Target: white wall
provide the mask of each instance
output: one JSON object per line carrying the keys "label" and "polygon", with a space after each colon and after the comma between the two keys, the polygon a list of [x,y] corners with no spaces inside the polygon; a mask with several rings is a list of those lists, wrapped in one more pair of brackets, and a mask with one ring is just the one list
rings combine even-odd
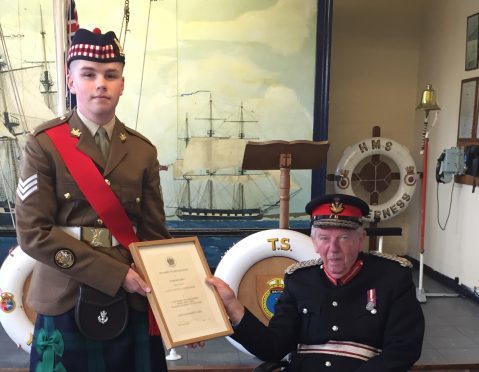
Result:
{"label": "white wall", "polygon": [[[479,76],[479,69],[468,71],[464,70],[465,56],[466,17],[479,12],[479,2],[475,0],[427,0],[424,9],[424,19],[422,32],[418,80],[418,95],[426,83],[431,83],[436,91],[441,109],[437,115],[437,123],[430,133],[427,190],[427,210],[425,244],[425,264],[451,278],[459,278],[460,283],[470,288],[479,285],[479,246],[478,242],[479,218],[479,192],[472,194],[472,186],[455,184],[451,213],[445,231],[442,231],[437,222],[436,184],[434,174],[436,161],[443,149],[456,146],[460,98],[461,80]],[[453,183],[439,186],[439,204],[441,225],[446,220]],[[415,119],[419,127],[422,118],[419,113]],[[430,113],[430,122],[434,118],[434,114]],[[411,237],[411,242],[417,237]]]}
{"label": "white wall", "polygon": [[[466,20],[467,16],[479,12],[479,0],[334,0],[330,92],[330,116],[329,138],[331,145],[328,155],[328,173],[334,173],[337,163],[346,147],[358,141],[372,136],[371,130],[374,125],[381,126],[381,136],[390,138],[406,146],[415,160],[417,169],[423,171],[423,158],[419,153],[424,112],[415,110],[426,83],[432,84],[437,93],[438,103],[442,110],[437,113],[436,126],[431,130],[429,149],[425,246],[425,264],[451,278],[459,278],[460,283],[470,288],[479,285],[479,236],[479,188],[473,195],[471,186],[456,184],[449,221],[445,231],[441,230],[437,222],[436,183],[434,174],[436,161],[443,149],[456,145],[461,79],[479,76],[479,70],[464,71]],[[420,220],[420,194],[421,182],[419,181],[413,200],[408,209],[393,219],[381,222],[379,226],[398,226],[403,228],[403,238],[385,238],[384,252],[403,254],[419,259]],[[452,183],[439,186],[440,221],[443,225],[447,216]],[[434,121],[436,113],[430,112],[429,123]],[[328,182],[327,191],[333,191],[333,182]]]}
{"label": "white wall", "polygon": [[[334,0],[331,61],[329,132],[330,149],[328,153],[328,173],[334,173],[337,164],[345,148],[361,140],[372,136],[372,127],[381,126],[381,136],[392,139],[407,147],[415,159],[418,169],[419,151],[415,142],[415,111],[417,96],[416,90],[418,71],[421,17],[421,2],[416,0]],[[417,189],[410,207],[392,219],[381,222],[377,227],[403,227],[403,237],[386,237],[384,243],[388,253],[409,254],[408,238],[411,229],[417,229],[417,224],[409,225],[408,220],[416,213],[419,193]],[[328,181],[327,190],[332,192],[334,184]]]}

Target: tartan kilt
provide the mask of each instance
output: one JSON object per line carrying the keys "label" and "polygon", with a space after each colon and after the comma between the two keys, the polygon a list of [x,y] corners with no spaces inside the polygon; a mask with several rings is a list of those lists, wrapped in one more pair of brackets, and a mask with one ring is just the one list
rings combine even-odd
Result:
{"label": "tartan kilt", "polygon": [[167,368],[163,344],[160,336],[148,336],[148,317],[147,312],[140,312],[130,308],[128,325],[123,333],[115,339],[104,341],[99,341],[88,339],[80,333],[76,324],[74,309],[57,316],[49,316],[37,314],[30,357],[30,372],[166,372]]}

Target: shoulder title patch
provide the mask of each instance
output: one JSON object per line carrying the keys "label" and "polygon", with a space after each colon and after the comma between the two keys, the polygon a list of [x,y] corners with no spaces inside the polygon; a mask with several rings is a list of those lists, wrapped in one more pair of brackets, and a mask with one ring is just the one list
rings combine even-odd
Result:
{"label": "shoulder title patch", "polygon": [[321,258],[317,258],[319,259],[314,259],[303,261],[298,262],[287,267],[285,271],[286,274],[291,274],[295,272],[296,270],[300,269],[314,266],[321,265],[323,262]]}
{"label": "shoulder title patch", "polygon": [[393,261],[398,262],[401,266],[405,267],[412,268],[413,266],[411,262],[405,258],[396,255],[378,252],[376,251],[371,251],[366,254],[368,254],[374,256],[379,257]]}

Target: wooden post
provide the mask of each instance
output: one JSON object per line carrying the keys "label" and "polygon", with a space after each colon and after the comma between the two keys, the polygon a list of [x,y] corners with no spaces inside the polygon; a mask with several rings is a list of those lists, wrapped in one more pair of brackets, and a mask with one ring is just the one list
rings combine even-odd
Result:
{"label": "wooden post", "polygon": [[[377,249],[377,237],[375,236],[369,236],[369,251],[376,251]],[[379,194],[375,192],[370,195],[369,205],[370,204],[371,205],[378,204],[379,198]],[[380,137],[381,133],[381,130],[379,126],[374,126],[372,130],[372,136],[375,137]],[[370,222],[369,227],[372,228],[376,228],[377,226],[377,222]],[[372,155],[372,159],[379,159],[379,155]]]}
{"label": "wooden post", "polygon": [[289,153],[282,153],[280,156],[280,215],[279,228],[284,229],[289,229],[289,216],[290,184],[291,155],[290,153]]}

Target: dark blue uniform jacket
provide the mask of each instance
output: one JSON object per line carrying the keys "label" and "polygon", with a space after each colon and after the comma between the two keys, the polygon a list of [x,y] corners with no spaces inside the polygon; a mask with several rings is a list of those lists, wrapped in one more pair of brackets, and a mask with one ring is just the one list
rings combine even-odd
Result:
{"label": "dark blue uniform jacket", "polygon": [[[291,362],[287,371],[369,371],[374,372],[407,371],[420,356],[424,331],[424,317],[416,295],[410,268],[401,266],[398,262],[368,254],[359,254],[364,263],[360,272],[349,282],[344,285],[335,286],[326,276],[322,268],[321,262],[311,266],[297,269],[293,273],[285,275],[285,288],[276,305],[274,315],[267,328],[247,310],[239,325],[235,327],[234,339],[259,358],[266,361],[278,361],[291,352]],[[348,356],[318,353],[296,353],[298,344],[317,345],[336,340],[363,344],[382,350],[379,354],[366,361]],[[373,311],[366,308],[368,303],[368,292],[371,288],[375,290],[376,303]]]}

